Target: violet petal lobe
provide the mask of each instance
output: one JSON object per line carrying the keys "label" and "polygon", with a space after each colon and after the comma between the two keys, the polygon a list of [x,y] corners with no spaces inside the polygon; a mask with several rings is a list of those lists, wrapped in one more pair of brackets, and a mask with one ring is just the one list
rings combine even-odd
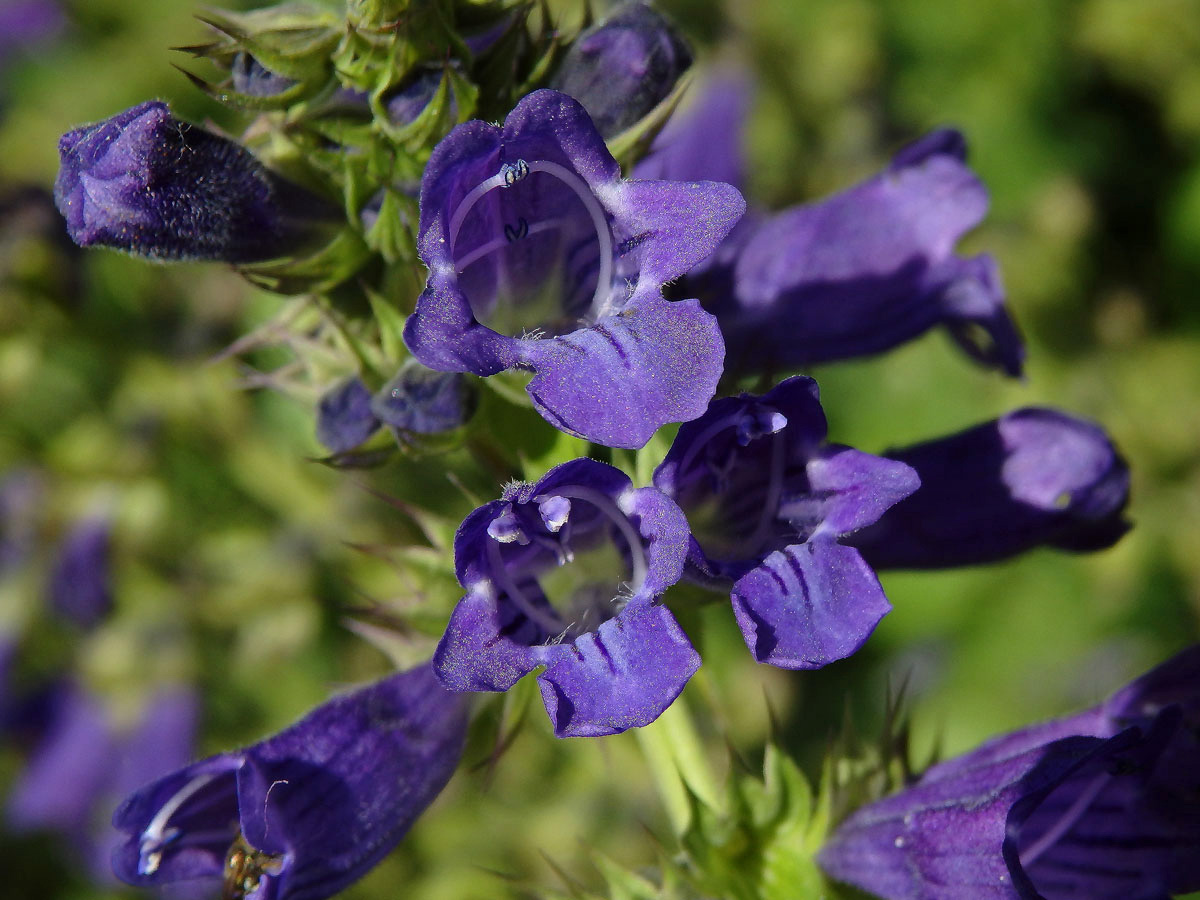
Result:
{"label": "violet petal lobe", "polygon": [[[455,571],[467,593],[456,607],[434,657],[434,669],[450,690],[504,691],[539,666],[546,667],[539,680],[547,709],[559,737],[609,734],[651,722],[674,700],[699,664],[699,658],[668,610],[656,604],[657,597],[681,578],[689,540],[687,521],[675,503],[655,488],[634,489],[628,477],[617,468],[589,459],[578,459],[555,467],[536,483],[509,485],[501,499],[482,506],[466,517],[455,538]],[[548,599],[541,583],[563,583],[558,571],[569,566],[574,571],[570,589]]]}
{"label": "violet petal lobe", "polygon": [[599,321],[594,326],[552,339],[527,342],[521,360],[537,373],[526,388],[539,412],[560,430],[613,447],[640,448],[664,422],[689,420],[701,415],[722,373],[723,345],[716,323],[694,300],[669,302],[655,296],[631,303],[620,315]]}
{"label": "violet petal lobe", "polygon": [[[515,367],[535,373],[529,389],[539,410],[550,422],[575,434],[613,446],[639,447],[660,425],[698,415],[715,389],[724,350],[715,321],[696,304],[662,299],[662,284],[694,267],[716,247],[745,210],[741,195],[730,185],[708,182],[623,181],[616,163],[581,106],[567,95],[542,89],[521,99],[501,128],[477,121],[461,124],[435,148],[422,181],[419,249],[429,271],[427,285],[405,327],[404,340],[417,359],[430,368],[488,376]],[[605,391],[586,389],[591,380],[606,383]],[[670,356],[671,366],[654,364],[658,356]]]}
{"label": "violet petal lobe", "polygon": [[1129,468],[1101,427],[1053,409],[1025,408],[951,436],[887,453],[890,458],[910,465],[920,474],[923,487],[850,540],[875,568],[937,568],[993,562],[1043,545],[1076,552],[1102,549],[1115,543],[1130,527],[1123,514],[1129,498]]}
{"label": "violet petal lobe", "polygon": [[1017,331],[1004,307],[1004,294],[994,262],[987,256],[964,259],[953,252],[958,239],[981,221],[987,206],[986,190],[963,161],[961,134],[940,131],[901,151],[887,171],[832,197],[775,214],[744,236],[728,279],[705,274],[716,288],[706,291],[700,281],[694,287],[707,307],[718,316],[729,352],[729,368],[741,372],[767,371],[879,353],[909,340],[943,323],[974,358],[1014,376],[1020,374],[1024,351]]}
{"label": "violet petal lobe", "polygon": [[9,825],[19,830],[54,830],[85,846],[90,839],[91,818],[95,805],[109,785],[113,766],[119,759],[119,747],[109,716],[98,698],[75,684],[65,682],[49,698],[52,705],[48,726],[8,797],[6,815]]}
{"label": "violet petal lobe", "polygon": [[674,114],[653,143],[649,154],[635,165],[633,173],[636,178],[687,181],[707,180],[728,183],[742,190],[746,183],[746,161],[742,144],[747,114],[752,102],[752,82],[748,72],[728,66],[711,72],[698,88],[688,88],[694,99]]}
{"label": "violet petal lobe", "polygon": [[793,669],[815,669],[856,653],[891,608],[875,575],[856,550],[829,539],[817,538],[773,552],[735,583],[731,595],[735,616],[754,657],[760,662]]}
{"label": "violet petal lobe", "polygon": [[613,734],[652,723],[674,700],[700,664],[700,658],[670,612],[663,607],[644,602],[601,624],[596,630],[580,636],[572,646],[572,653],[558,657],[538,679],[546,709],[559,737],[596,736]]}
{"label": "violet petal lobe", "polygon": [[190,878],[221,876],[228,868],[238,870],[237,896],[252,896],[257,900],[319,900],[339,891],[362,876],[392,849],[444,786],[457,765],[465,736],[466,720],[463,699],[443,689],[426,664],[329,701],[289,728],[241,752],[222,754],[186,768],[133,793],[114,814],[114,826],[127,836],[114,855],[114,871],[132,884],[156,884]]}

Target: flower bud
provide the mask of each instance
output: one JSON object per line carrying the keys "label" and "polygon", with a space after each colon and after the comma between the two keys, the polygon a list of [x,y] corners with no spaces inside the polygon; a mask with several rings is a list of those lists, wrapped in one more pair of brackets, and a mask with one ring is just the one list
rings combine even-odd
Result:
{"label": "flower bud", "polygon": [[68,132],[59,141],[61,168],[55,184],[55,204],[67,220],[69,235],[81,246],[106,246],[157,259],[198,259],[245,263],[268,260],[290,254],[323,234],[338,212],[322,199],[271,173],[244,148],[230,140],[173,118],[166,104],[150,100],[109,119]]}
{"label": "flower bud", "polygon": [[317,405],[316,434],[318,441],[334,453],[343,453],[356,447],[367,440],[379,427],[379,422],[372,411],[370,391],[358,377],[352,377],[337,384],[323,394]]}
{"label": "flower bud", "polygon": [[414,361],[409,361],[385,387],[375,395],[371,402],[371,410],[376,418],[400,434],[406,432],[422,435],[431,435],[450,431],[463,425],[473,414],[477,398],[464,374],[439,372],[429,369]]}
{"label": "flower bud", "polygon": [[638,121],[670,94],[677,80],[691,66],[692,54],[684,40],[661,14],[644,2],[631,2],[623,5],[602,22],[583,32],[569,50],[550,87],[572,96],[582,104],[603,136],[608,138],[620,133]]}
{"label": "flower bud", "polygon": [[256,97],[271,97],[281,94],[297,83],[295,80],[279,74],[265,67],[250,54],[243,51],[237,54],[233,60],[231,73],[234,90],[245,95]]}

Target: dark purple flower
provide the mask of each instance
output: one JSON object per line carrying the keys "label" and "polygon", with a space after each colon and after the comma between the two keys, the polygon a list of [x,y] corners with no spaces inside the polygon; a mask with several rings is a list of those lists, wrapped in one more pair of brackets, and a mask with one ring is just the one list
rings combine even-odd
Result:
{"label": "dark purple flower", "polygon": [[414,360],[410,360],[400,370],[372,399],[371,408],[376,418],[402,437],[406,433],[425,435],[442,433],[461,427],[473,414],[477,397],[466,376],[461,373],[440,372],[426,368]]}
{"label": "dark purple flower", "polygon": [[316,413],[316,435],[319,442],[335,454],[351,450],[367,440],[381,426],[372,409],[372,394],[359,377],[350,377],[336,384],[324,393],[318,403]]}
{"label": "dark purple flower", "polygon": [[61,167],[55,185],[56,204],[66,219],[70,236],[81,246],[107,246],[158,259],[205,259],[247,264],[289,254],[320,236],[336,218],[336,211],[321,199],[271,173],[246,150],[230,140],[173,118],[165,103],[150,100],[109,119],[68,132],[59,141]]}
{"label": "dark purple flower", "polygon": [[671,93],[678,79],[693,63],[690,48],[667,19],[645,2],[634,0],[618,7],[601,22],[582,32],[571,45],[549,86],[580,101],[604,138],[613,137],[640,120]]}
{"label": "dark purple flower", "polygon": [[89,629],[94,627],[108,615],[113,605],[110,564],[111,552],[111,524],[106,517],[88,518],[76,524],[61,542],[49,575],[48,595],[51,606],[58,614],[82,628]]}
{"label": "dark purple flower", "polygon": [[855,535],[851,541],[875,568],[939,568],[978,564],[1002,559],[1044,545],[1072,551],[1092,551],[1114,544],[1130,527],[1123,515],[1129,496],[1129,469],[1101,427],[1052,409],[1025,408],[951,436],[885,454],[912,466],[921,476],[921,489],[885,513],[878,522]]}
{"label": "dark purple flower", "polygon": [[[434,658],[435,669],[445,685],[456,691],[504,691],[540,665],[546,668],[537,676],[546,707],[559,737],[607,735],[650,723],[670,705],[699,665],[699,657],[669,611],[654,600],[681,577],[687,546],[687,524],[680,509],[655,488],[635,489],[627,476],[611,466],[584,458],[553,467],[538,483],[509,485],[502,498],[480,507],[466,518],[455,536],[455,571],[466,592],[454,611]],[[554,607],[542,587],[556,580],[558,567],[569,567],[572,578]]]}
{"label": "dark purple flower", "polygon": [[405,327],[405,341],[419,361],[432,368],[487,376],[515,367],[536,373],[527,389],[538,411],[559,429],[613,446],[641,447],[660,425],[699,416],[715,389],[722,368],[723,348],[715,321],[692,300],[665,301],[662,284],[690,270],[715,248],[743,212],[744,202],[735,188],[715,182],[622,181],[619,168],[580,105],[563,94],[543,89],[523,98],[501,128],[474,120],[457,127],[437,146],[425,171],[421,192],[420,253],[430,271],[427,285]]}
{"label": "dark purple flower", "polygon": [[71,682],[62,682],[29,701],[41,708],[26,711],[26,719],[41,719],[29,760],[12,788],[6,811],[9,826],[19,831],[51,831],[69,840],[100,881],[112,881],[109,859],[114,845],[108,818],[114,802],[137,786],[183,764],[192,756],[198,708],[192,692],[177,688],[164,688],[153,695],[133,730],[121,729],[101,699]]}
{"label": "dark purple flower", "polygon": [[964,755],[931,767],[913,786],[855,812],[832,835],[817,858],[827,875],[890,900],[917,898],[980,898],[986,900],[1159,900],[1200,889],[1200,649],[1194,647],[1135,682],[1101,706],[1078,715],[1025,729],[993,740]]}
{"label": "dark purple flower", "polygon": [[689,557],[691,575],[725,588],[732,582],[731,601],[748,646],[757,660],[788,668],[815,669],[856,652],[890,608],[874,572],[855,549],[839,540],[876,521],[883,512],[918,488],[917,474],[905,464],[825,443],[827,425],[814,380],[799,376],[785,380],[762,397],[748,394],[715,400],[703,417],[684,424],[654,477],[654,484],[678,502],[687,515],[694,540]]}
{"label": "dark purple flower", "polygon": [[65,19],[59,5],[51,0],[3,0],[0,4],[0,65],[10,56],[28,47],[56,36],[64,27]]}
{"label": "dark purple flower", "polygon": [[899,152],[885,172],[828,199],[776,213],[739,236],[739,243],[724,265],[710,268],[682,286],[718,317],[728,350],[727,368],[736,372],[762,372],[878,353],[890,349],[942,323],[970,356],[1014,376],[1020,375],[1025,349],[1006,310],[997,267],[990,255],[962,258],[953,251],[959,238],[983,219],[988,201],[985,188],[965,163],[965,141],[958,132],[938,130]]}
{"label": "dark purple flower", "polygon": [[741,69],[730,67],[716,70],[709,74],[701,85],[688,90],[694,98],[674,114],[654,141],[647,156],[637,163],[633,171],[634,177],[680,181],[709,180],[728,183],[742,190],[746,183],[746,161],[743,143],[746,119],[753,100],[753,86],[749,73]]}
{"label": "dark purple flower", "polygon": [[153,885],[198,878],[225,879],[228,896],[258,900],[319,900],[337,893],[376,865],[398,842],[449,780],[461,755],[466,726],[464,701],[443,689],[426,664],[328,701],[286,730],[244,750],[217,755],[183,768],[135,792],[117,809],[112,824],[126,836],[113,857],[114,872],[123,880],[136,885]]}

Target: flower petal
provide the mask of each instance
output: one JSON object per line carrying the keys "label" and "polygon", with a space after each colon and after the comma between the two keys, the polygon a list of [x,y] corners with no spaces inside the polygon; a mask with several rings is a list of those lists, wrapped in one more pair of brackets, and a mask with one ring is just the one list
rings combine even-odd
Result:
{"label": "flower petal", "polygon": [[816,539],[771,553],[766,559],[736,582],[731,595],[734,611],[748,646],[758,661],[793,669],[814,669],[849,656],[859,649],[891,608],[875,575],[856,550],[827,539]]}
{"label": "flower petal", "polygon": [[538,677],[544,702],[558,737],[595,736],[613,734],[652,723],[674,700],[700,665],[700,658],[670,612],[661,606],[642,602],[635,609],[632,604],[615,617],[574,641],[570,654],[563,654]]}
{"label": "flower petal", "polygon": [[554,339],[521,342],[521,362],[537,372],[527,389],[539,412],[559,429],[609,446],[635,448],[643,446],[659,427],[670,422],[687,421],[702,414],[714,392],[722,371],[723,345],[715,319],[701,309],[697,301],[668,301],[654,297],[631,303],[621,314],[600,319],[595,325]]}

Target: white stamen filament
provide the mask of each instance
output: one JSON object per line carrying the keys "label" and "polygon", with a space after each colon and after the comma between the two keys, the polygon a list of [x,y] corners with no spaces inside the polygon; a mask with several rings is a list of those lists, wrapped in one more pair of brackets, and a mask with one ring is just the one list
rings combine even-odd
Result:
{"label": "white stamen filament", "polygon": [[590,306],[594,314],[598,319],[609,311],[601,306],[611,293],[613,269],[613,242],[605,213],[599,202],[587,184],[572,171],[556,163],[538,160],[529,165],[530,172],[544,172],[553,176],[574,191],[589,213],[596,231],[600,246],[600,273]]}
{"label": "white stamen filament", "polygon": [[496,188],[506,186],[505,170],[502,171],[478,184],[465,196],[453,214],[449,226],[449,244],[452,253],[457,240],[458,235],[464,220],[479,200],[488,193]]}
{"label": "white stamen filament", "polygon": [[140,845],[139,874],[146,875],[154,874],[161,862],[161,849],[167,838],[166,827],[170,819],[186,801],[216,777],[216,773],[207,773],[195,777],[174,794],[157,812],[142,833]]}
{"label": "white stamen filament", "polygon": [[1096,776],[1058,821],[1036,841],[1019,854],[1022,867],[1029,867],[1048,849],[1054,845],[1079,819],[1111,779],[1111,775],[1105,772]]}
{"label": "white stamen filament", "polygon": [[555,488],[555,493],[562,496],[581,500],[592,504],[610,519],[618,528],[629,547],[631,567],[631,594],[635,595],[642,590],[647,574],[648,566],[641,536],[627,517],[608,496],[592,488],[579,485],[569,485]]}
{"label": "white stamen filament", "polygon": [[[455,263],[456,271],[461,274],[471,265],[494,251],[501,249],[513,243],[506,235],[494,239],[473,250]],[[530,226],[522,239],[550,230],[561,227],[567,223],[565,219],[553,219],[536,223]]]}
{"label": "white stamen filament", "polygon": [[[541,172],[552,176],[571,189],[583,204],[593,223],[600,246],[600,270],[590,307],[597,318],[607,314],[606,302],[611,293],[614,266],[613,240],[605,211],[588,185],[576,174],[566,167],[550,161],[536,161],[527,165],[522,159],[515,164],[503,166],[498,173],[482,181],[468,192],[455,210],[450,220],[448,232],[451,257],[464,221],[479,200],[494,189],[512,186],[532,172]],[[483,256],[505,246],[508,242],[507,235],[496,238],[473,250],[454,264],[459,273]],[[560,219],[531,225],[528,233],[533,234],[556,226]]]}
{"label": "white stamen filament", "polygon": [[509,572],[500,552],[499,544],[492,538],[487,540],[487,552],[492,574],[499,586],[517,606],[526,617],[539,626],[548,634],[553,635],[563,630],[563,622],[551,613],[538,607],[522,592]]}

